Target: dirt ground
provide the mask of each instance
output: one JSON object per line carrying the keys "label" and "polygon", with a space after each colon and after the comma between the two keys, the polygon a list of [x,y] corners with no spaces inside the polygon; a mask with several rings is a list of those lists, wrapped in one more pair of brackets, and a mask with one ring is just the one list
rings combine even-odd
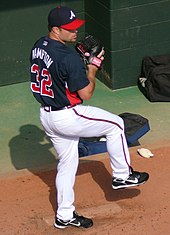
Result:
{"label": "dirt ground", "polygon": [[137,147],[130,148],[132,165],[135,170],[146,171],[150,174],[150,179],[146,184],[141,186],[122,190],[113,190],[111,187],[111,172],[108,155],[107,154],[97,155],[83,159],[80,163],[76,179],[75,189],[76,195],[76,200],[75,204],[77,211],[81,214],[92,217],[94,222],[94,226],[88,229],[72,228],[68,228],[61,230],[53,228],[53,220],[56,206],[55,201],[55,192],[54,179],[56,173],[54,169],[47,172],[32,173],[34,172],[22,172],[6,177],[0,178],[0,235],[51,235],[55,234],[62,235],[73,234],[77,235],[81,234],[92,235],[122,235],[126,234],[133,235],[168,235],[170,232],[170,225],[169,221],[170,215],[170,188],[169,186],[170,172],[169,168],[170,164],[170,143],[167,143],[166,146],[160,144],[151,147],[150,150],[154,153],[154,157],[149,159],[143,158],[136,154]]}

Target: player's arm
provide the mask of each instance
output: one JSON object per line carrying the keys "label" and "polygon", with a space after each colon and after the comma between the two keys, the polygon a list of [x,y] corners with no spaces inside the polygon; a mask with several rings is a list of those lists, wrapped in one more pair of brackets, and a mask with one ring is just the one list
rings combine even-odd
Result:
{"label": "player's arm", "polygon": [[[85,87],[82,89],[77,91],[81,99],[85,100],[89,100],[92,96],[95,88],[96,80],[96,72],[97,72],[99,68],[94,65],[90,64],[87,65],[88,72],[87,76],[89,81],[89,84]],[[102,50],[97,57],[101,59],[103,62],[104,58],[103,56],[104,52],[103,50]]]}
{"label": "player's arm", "polygon": [[96,80],[95,75],[96,77],[96,73],[98,69],[96,66],[92,65],[88,65],[87,67],[88,69],[87,78],[88,76],[89,84],[87,86],[82,89],[77,91],[81,99],[85,100],[89,100],[92,96],[95,88]]}

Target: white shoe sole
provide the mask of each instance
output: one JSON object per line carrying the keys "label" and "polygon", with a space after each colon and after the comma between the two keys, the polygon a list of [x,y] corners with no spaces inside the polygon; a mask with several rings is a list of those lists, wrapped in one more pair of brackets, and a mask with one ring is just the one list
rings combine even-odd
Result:
{"label": "white shoe sole", "polygon": [[124,185],[116,186],[112,185],[112,187],[114,190],[119,189],[125,189],[126,188],[138,186],[144,184],[146,181],[143,182],[135,184]]}

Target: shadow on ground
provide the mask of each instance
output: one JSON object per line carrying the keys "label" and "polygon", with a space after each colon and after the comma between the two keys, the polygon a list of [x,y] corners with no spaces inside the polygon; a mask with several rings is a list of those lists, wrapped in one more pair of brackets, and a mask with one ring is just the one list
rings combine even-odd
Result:
{"label": "shadow on ground", "polygon": [[[56,168],[57,160],[55,156],[51,152],[52,145],[47,138],[43,130],[34,125],[25,125],[21,126],[19,135],[12,138],[9,143],[10,153],[12,163],[17,170],[27,169],[29,171],[40,178],[49,188],[49,200],[51,204],[55,213],[56,207],[56,199],[55,180],[56,170],[53,170]],[[89,172],[93,180],[100,188],[104,193],[105,197],[107,201],[116,201],[127,198],[132,198],[137,196],[141,191],[137,189],[117,190],[116,191],[111,188],[111,175],[106,167],[104,162],[100,161],[94,160],[89,156],[87,160],[80,164],[78,169],[77,176],[85,175]],[[53,166],[51,170],[45,171],[45,167],[48,169],[49,165]],[[84,187],[86,186],[86,182],[84,182]]]}

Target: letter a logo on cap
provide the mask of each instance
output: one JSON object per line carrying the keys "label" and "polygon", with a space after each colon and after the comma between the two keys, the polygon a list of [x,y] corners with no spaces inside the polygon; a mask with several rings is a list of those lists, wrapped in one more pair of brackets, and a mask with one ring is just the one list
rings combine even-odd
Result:
{"label": "letter a logo on cap", "polygon": [[70,19],[73,19],[75,17],[75,13],[74,15],[73,11],[70,11],[71,15],[70,14]]}

